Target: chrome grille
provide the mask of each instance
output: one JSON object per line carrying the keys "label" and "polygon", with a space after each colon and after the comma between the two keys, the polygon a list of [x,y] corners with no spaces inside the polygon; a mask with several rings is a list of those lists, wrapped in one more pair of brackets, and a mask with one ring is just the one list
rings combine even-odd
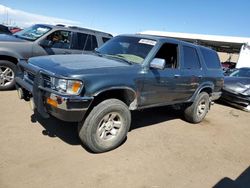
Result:
{"label": "chrome grille", "polygon": [[50,76],[43,74],[42,73],[43,82],[43,86],[47,88],[53,88],[52,78]]}
{"label": "chrome grille", "polygon": [[34,81],[35,77],[34,74],[30,73],[28,73],[28,78],[32,81]]}
{"label": "chrome grille", "polygon": [[[49,76],[49,75],[42,73],[41,72],[40,77],[38,83],[40,85],[43,87],[51,89],[54,89],[55,88],[54,83],[54,78]],[[25,70],[24,73],[24,80],[25,80],[30,83],[33,84],[34,84],[34,83],[36,76],[34,73],[30,72]]]}

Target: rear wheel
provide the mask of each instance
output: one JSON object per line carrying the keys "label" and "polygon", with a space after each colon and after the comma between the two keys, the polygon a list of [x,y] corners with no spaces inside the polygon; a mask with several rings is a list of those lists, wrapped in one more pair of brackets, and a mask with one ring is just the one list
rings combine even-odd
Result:
{"label": "rear wheel", "polygon": [[0,60],[0,90],[6,90],[13,89],[15,84],[14,78],[15,76],[16,69],[16,65],[13,63],[9,61],[4,60]]}
{"label": "rear wheel", "polygon": [[198,123],[202,121],[206,115],[209,109],[209,97],[208,93],[204,92],[201,92],[197,97],[195,101],[189,106],[185,109],[184,114],[186,120],[192,123]]}
{"label": "rear wheel", "polygon": [[102,102],[95,106],[88,116],[84,122],[79,123],[79,136],[83,144],[94,153],[99,153],[108,151],[113,149],[119,146],[125,139],[128,131],[130,127],[131,119],[131,115],[129,110],[126,104],[119,100],[115,99],[109,99]]}

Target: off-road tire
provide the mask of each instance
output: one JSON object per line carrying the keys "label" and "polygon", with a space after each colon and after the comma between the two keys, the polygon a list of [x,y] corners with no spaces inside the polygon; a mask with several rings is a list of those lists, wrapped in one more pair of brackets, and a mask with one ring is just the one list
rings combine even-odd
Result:
{"label": "off-road tire", "polygon": [[[13,89],[15,85],[15,81],[14,79],[16,71],[16,65],[13,63],[9,61],[5,60],[0,60],[0,68],[7,68],[12,71],[11,75],[14,74],[13,76],[13,80],[12,81],[7,84],[9,85],[1,85],[2,81],[1,83],[1,80],[0,81],[0,91],[4,90],[8,90]],[[0,79],[1,79],[3,80],[3,77],[1,78],[1,71],[0,72]]]}
{"label": "off-road tire", "polygon": [[[112,150],[119,146],[125,139],[129,130],[131,122],[131,114],[126,104],[119,100],[115,99],[109,99],[100,103],[92,109],[88,116],[84,121],[79,123],[78,127],[78,131],[79,137],[85,147],[94,153],[100,153]],[[108,140],[103,140],[101,137],[99,130],[106,130],[106,126],[113,124],[109,117],[108,120],[104,120],[111,114],[115,114],[113,116],[117,115],[117,119],[121,121],[120,125],[121,125],[117,132],[117,134],[112,138]],[[112,137],[114,135],[110,133],[108,136]],[[103,125],[100,128],[100,124]],[[114,127],[112,130],[116,130]],[[105,129],[102,128],[105,127]],[[105,135],[106,138],[106,132]]]}
{"label": "off-road tire", "polygon": [[[205,117],[209,109],[209,105],[210,101],[209,102],[209,97],[208,93],[204,92],[201,92],[197,97],[195,101],[189,106],[184,110],[184,116],[187,121],[193,123],[198,123],[202,121]],[[202,112],[202,113],[199,112],[203,111]],[[202,106],[202,110],[201,108]]]}

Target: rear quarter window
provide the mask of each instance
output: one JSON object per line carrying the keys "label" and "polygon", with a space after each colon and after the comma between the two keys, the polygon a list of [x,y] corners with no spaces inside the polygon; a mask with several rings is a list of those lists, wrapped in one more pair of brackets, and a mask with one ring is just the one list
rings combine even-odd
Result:
{"label": "rear quarter window", "polygon": [[221,66],[219,58],[216,52],[214,51],[202,48],[201,47],[201,52],[203,56],[205,63],[208,69],[221,69]]}
{"label": "rear quarter window", "polygon": [[95,36],[90,34],[82,33],[77,32],[74,39],[72,47],[74,49],[80,50],[91,51],[98,47],[97,40]]}
{"label": "rear quarter window", "polygon": [[199,69],[201,68],[199,59],[196,49],[192,47],[187,46],[183,46],[184,58],[184,69]]}

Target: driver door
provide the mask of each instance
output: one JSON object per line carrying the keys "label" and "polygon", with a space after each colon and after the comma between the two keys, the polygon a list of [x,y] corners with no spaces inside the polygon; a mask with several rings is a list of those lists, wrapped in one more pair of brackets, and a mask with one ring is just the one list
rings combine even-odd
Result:
{"label": "driver door", "polygon": [[46,38],[41,40],[38,44],[34,46],[33,55],[34,56],[50,55],[63,54],[70,54],[72,53],[71,46],[72,36],[72,32],[70,31],[59,30],[57,31],[56,31],[47,36]]}

